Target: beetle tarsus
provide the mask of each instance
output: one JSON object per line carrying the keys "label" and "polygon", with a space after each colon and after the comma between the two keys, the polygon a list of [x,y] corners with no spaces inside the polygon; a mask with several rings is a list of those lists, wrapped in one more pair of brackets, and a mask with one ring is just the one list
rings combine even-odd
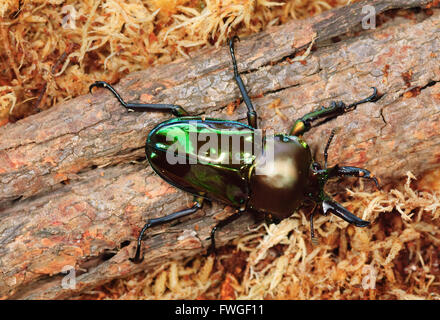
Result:
{"label": "beetle tarsus", "polygon": [[142,229],[138,237],[137,241],[137,245],[136,252],[134,258],[129,259],[134,263],[139,263],[143,261],[143,256],[141,259],[141,250],[142,240],[145,232],[148,228],[168,222],[188,215],[194,213],[199,210],[203,207],[203,197],[194,197],[194,205],[190,208],[186,209],[170,214],[166,216],[153,219],[149,219]]}
{"label": "beetle tarsus", "polygon": [[134,258],[129,258],[130,261],[136,264],[142,263],[141,262],[145,259],[142,257],[140,257],[141,249],[141,245],[138,243],[136,250],[136,252]]}
{"label": "beetle tarsus", "polygon": [[[205,257],[214,256],[216,255],[216,251],[215,240],[213,242],[213,230],[216,228],[214,227],[212,231],[211,229],[211,243],[208,248],[206,254],[204,255]],[[215,230],[214,233],[215,235]]]}
{"label": "beetle tarsus", "polygon": [[119,94],[111,85],[104,81],[97,81],[91,85],[90,84],[89,90],[91,94],[94,87],[99,87],[108,89],[117,99],[120,103],[122,105],[127,109],[139,112],[160,111],[173,113],[172,114],[177,117],[188,115],[188,114],[182,107],[178,105],[168,104],[151,104],[129,103],[125,102]]}
{"label": "beetle tarsus", "polygon": [[310,230],[312,243],[314,243],[314,244],[318,241],[316,237],[315,239],[314,228],[314,224],[313,220],[317,205],[315,203],[314,209],[313,207],[312,212],[309,219],[310,223]]}
{"label": "beetle tarsus", "polygon": [[377,88],[375,87],[371,87],[373,90],[373,94],[366,98],[362,100],[356,102],[347,106],[347,110],[350,110],[357,107],[357,105],[358,105],[369,102],[373,102],[378,99]]}
{"label": "beetle tarsus", "polygon": [[329,178],[337,176],[341,177],[346,176],[350,176],[368,179],[373,180],[377,188],[380,189],[380,187],[379,183],[377,179],[371,172],[366,169],[356,167],[348,166],[339,166],[337,165],[329,169]]}
{"label": "beetle tarsus", "polygon": [[240,41],[240,38],[236,35],[228,40],[229,44],[230,53],[231,55],[234,72],[234,78],[238,86],[245,104],[248,110],[247,114],[248,124],[253,128],[257,129],[257,114],[255,110],[246,88],[238,71],[237,62],[235,56],[234,43],[235,39]]}
{"label": "beetle tarsus", "polygon": [[215,235],[216,231],[238,219],[244,211],[241,211],[241,210],[223,220],[222,220],[211,230],[211,234],[210,238],[211,240],[211,244],[209,248],[208,247],[207,255],[214,254],[215,254],[216,250],[215,239]]}

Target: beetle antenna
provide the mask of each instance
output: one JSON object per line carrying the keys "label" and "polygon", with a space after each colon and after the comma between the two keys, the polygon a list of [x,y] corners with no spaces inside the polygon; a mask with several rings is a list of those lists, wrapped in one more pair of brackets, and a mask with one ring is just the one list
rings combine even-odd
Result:
{"label": "beetle antenna", "polygon": [[332,130],[329,138],[325,148],[324,151],[324,169],[328,169],[327,168],[328,150],[330,146],[332,140],[336,132],[336,128],[333,128]]}

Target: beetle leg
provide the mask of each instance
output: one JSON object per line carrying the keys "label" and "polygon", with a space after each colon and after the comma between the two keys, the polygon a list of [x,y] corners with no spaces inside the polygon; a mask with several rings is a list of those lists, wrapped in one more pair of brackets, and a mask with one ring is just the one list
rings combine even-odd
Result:
{"label": "beetle leg", "polygon": [[324,151],[324,168],[327,169],[328,151],[329,148],[332,140],[336,132],[336,128],[332,129],[331,133],[325,148]]}
{"label": "beetle leg", "polygon": [[353,224],[358,227],[364,227],[369,226],[370,222],[360,219],[338,203],[330,200],[325,200],[322,202],[322,206],[324,215],[326,215],[329,211],[337,216],[350,223],[351,224]]}
{"label": "beetle leg", "polygon": [[257,130],[257,114],[254,108],[245,86],[239,73],[235,56],[234,43],[236,39],[240,40],[238,36],[235,36],[229,39],[229,47],[233,65],[234,73],[234,78],[238,86],[244,101],[246,105],[248,110],[247,115],[249,125]]}
{"label": "beetle leg", "polygon": [[377,98],[377,88],[373,87],[374,93],[368,97],[364,99],[348,105],[341,101],[331,101],[329,108],[321,107],[316,110],[306,114],[300,119],[296,120],[289,134],[298,136],[303,134],[308,131],[312,128],[312,122],[321,119],[322,121],[314,125],[317,126],[344,113],[352,110],[356,108],[360,104],[373,101]]}
{"label": "beetle leg", "polygon": [[194,213],[202,208],[203,204],[203,198],[199,197],[195,197],[194,201],[194,205],[190,208],[179,211],[160,218],[149,219],[142,229],[138,237],[137,241],[137,245],[136,252],[134,258],[130,258],[130,262],[131,261],[135,263],[139,263],[143,261],[143,257],[140,257],[141,251],[141,247],[142,239],[146,230],[149,228],[168,222],[185,216]]}
{"label": "beetle leg", "polygon": [[341,166],[336,165],[328,170],[329,174],[329,178],[337,176],[341,177],[346,176],[351,176],[363,178],[370,179],[374,181],[378,189],[380,188],[377,178],[369,171],[368,170],[356,167],[348,166]]}
{"label": "beetle leg", "polygon": [[127,109],[139,112],[158,111],[171,112],[173,115],[178,117],[188,115],[188,114],[182,107],[178,105],[168,104],[148,104],[132,103],[128,103],[124,101],[116,90],[109,84],[104,81],[97,81],[91,85],[90,84],[89,90],[91,94],[94,87],[99,87],[106,88],[111,91],[120,103]]}
{"label": "beetle leg", "polygon": [[312,212],[310,216],[310,224],[311,240],[313,244],[318,244],[318,240],[319,239],[315,238],[314,229],[314,224],[313,220],[315,212],[316,212],[317,204],[315,204],[312,210]]}
{"label": "beetle leg", "polygon": [[209,255],[213,253],[215,253],[216,248],[215,243],[215,234],[217,230],[231,223],[240,217],[241,215],[244,211],[241,210],[236,213],[219,222],[211,231],[211,238],[210,236],[211,242],[210,246],[208,249],[207,255]]}

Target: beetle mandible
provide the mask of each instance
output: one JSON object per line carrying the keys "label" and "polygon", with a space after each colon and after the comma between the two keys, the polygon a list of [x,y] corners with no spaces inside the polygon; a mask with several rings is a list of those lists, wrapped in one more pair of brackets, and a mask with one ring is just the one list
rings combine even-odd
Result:
{"label": "beetle mandible", "polygon": [[[202,208],[204,199],[220,201],[238,209],[236,213],[221,221],[212,229],[210,251],[215,250],[215,232],[236,219],[244,212],[262,213],[268,222],[277,222],[290,216],[308,200],[320,205],[325,216],[329,212],[358,227],[366,227],[370,223],[357,217],[324,192],[325,183],[333,177],[352,176],[372,179],[379,188],[378,180],[366,169],[348,166],[339,166],[327,167],[327,152],[335,132],[333,129],[324,151],[324,167],[314,161],[308,145],[301,136],[312,128],[355,108],[360,104],[377,100],[377,89],[373,86],[374,94],[364,99],[348,105],[341,101],[332,101],[328,107],[321,107],[296,120],[289,134],[277,134],[271,137],[263,136],[261,140],[263,150],[258,154],[244,152],[242,142],[237,150],[228,145],[203,151],[200,146],[188,145],[190,132],[211,134],[218,138],[228,140],[238,136],[252,141],[256,139],[257,115],[238,70],[233,43],[239,37],[235,36],[228,40],[235,80],[247,109],[248,125],[235,121],[208,118],[192,117],[179,105],[167,104],[145,104],[125,102],[111,85],[103,81],[97,81],[90,86],[90,93],[94,87],[102,87],[110,90],[120,103],[127,109],[141,112],[156,111],[171,112],[176,118],[158,124],[148,135],[145,148],[148,161],[155,172],[171,185],[194,195],[194,203],[192,207],[161,217],[147,220],[138,237],[135,257],[129,259],[136,263],[141,262],[141,244],[144,234],[147,229],[194,213]],[[174,148],[177,140],[185,150],[182,161],[169,161],[168,155],[176,155]],[[225,163],[218,160],[226,154],[230,158],[239,157],[236,163]],[[311,236],[314,240],[313,210],[310,219]],[[270,159],[267,150],[270,141],[273,153]]]}

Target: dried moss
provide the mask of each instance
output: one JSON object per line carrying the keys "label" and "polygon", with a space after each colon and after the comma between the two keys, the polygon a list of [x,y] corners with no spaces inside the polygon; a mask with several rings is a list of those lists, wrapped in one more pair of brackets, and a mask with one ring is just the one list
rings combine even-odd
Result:
{"label": "dried moss", "polygon": [[152,65],[167,63],[202,47],[223,44],[230,34],[246,35],[257,32],[271,25],[276,25],[293,18],[301,18],[318,13],[333,6],[346,4],[347,0],[296,0],[292,1],[210,0],[160,0],[146,1],[96,0],[74,1],[9,0],[0,2],[0,31],[2,40],[0,44],[0,125],[16,120],[45,109],[61,102],[86,93],[90,84],[96,80],[104,80],[113,84],[127,73],[148,68]]}
{"label": "dried moss", "polygon": [[[153,273],[137,275],[128,279],[117,280],[83,296],[83,298],[144,299],[440,299],[439,243],[440,239],[440,188],[429,191],[417,191],[412,184],[416,178],[408,172],[405,183],[395,189],[365,192],[362,184],[353,190],[348,190],[343,204],[358,216],[373,222],[370,228],[357,228],[334,216],[320,216],[315,219],[315,228],[320,240],[317,246],[311,242],[307,213],[300,212],[276,225],[262,224],[254,233],[237,239],[232,247],[224,248],[217,256],[216,261],[211,257],[198,257],[183,261],[172,261]],[[440,176],[440,170],[421,181],[418,188],[422,188],[433,175]]]}
{"label": "dried moss", "polygon": [[[363,299],[440,299],[439,238],[439,171],[426,176],[414,187],[414,178],[409,173],[405,184],[395,189],[366,193],[361,186],[347,193],[345,206],[359,216],[372,222],[372,227],[365,229],[355,228],[336,218],[319,216],[314,223],[320,239],[320,245],[313,245],[310,240],[307,213],[300,212],[276,225],[263,225],[252,234],[238,239],[229,247],[222,248],[216,259],[199,257],[183,261],[170,262],[149,274],[140,273],[128,279],[117,280],[88,292],[83,298],[162,299]],[[300,19],[349,2],[344,0],[299,0],[281,1],[249,0],[205,1],[197,0],[105,1],[95,0],[77,1],[5,0],[0,3],[0,71],[0,125],[16,120],[87,92],[89,85],[96,80],[106,80],[112,84],[128,73],[174,60],[202,47],[222,45],[230,34],[246,35],[257,32],[269,26],[283,23],[290,19]],[[368,289],[374,282],[375,288]]]}

